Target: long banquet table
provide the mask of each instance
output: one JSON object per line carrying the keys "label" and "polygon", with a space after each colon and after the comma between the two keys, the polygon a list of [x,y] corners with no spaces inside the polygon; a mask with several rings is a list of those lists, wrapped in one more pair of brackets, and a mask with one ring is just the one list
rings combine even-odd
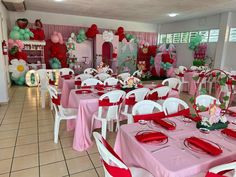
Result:
{"label": "long banquet table", "polygon": [[[117,135],[115,146],[115,150],[117,153],[128,166],[134,166],[141,167],[147,170],[152,173],[156,177],[204,177],[209,168],[224,163],[230,162],[236,159],[236,140],[232,141],[224,138],[219,131],[213,131],[208,134],[203,134],[196,128],[196,124],[193,122],[189,124],[184,123],[181,119],[181,117],[175,117],[170,119],[175,122],[178,128],[174,131],[167,131],[160,127],[150,126],[148,128],[142,127],[138,123],[125,125],[121,126]],[[194,136],[202,138],[207,139],[216,143],[223,149],[223,153],[217,156],[213,156],[206,154],[194,152],[188,149],[183,143],[184,139],[191,136]],[[151,143],[146,144],[138,142],[135,138],[137,132],[143,129],[150,129],[150,127],[155,130],[161,131],[168,136],[168,143],[164,145],[160,145]],[[152,153],[151,151],[159,148],[164,146],[169,146]],[[230,124],[230,128],[236,128],[235,125]],[[234,118],[228,118],[232,120]]]}
{"label": "long banquet table", "polygon": [[[98,103],[99,95],[94,92],[95,93],[85,94],[86,95],[80,94],[76,94],[74,89],[73,88],[70,92],[68,102],[68,107],[70,108],[74,108],[78,109],[77,118],[78,119],[72,120],[68,120],[67,123],[67,129],[69,130],[73,130],[74,128],[74,132],[73,149],[74,149],[78,151],[82,151],[86,150],[90,147],[91,147],[93,143],[91,138],[92,134],[91,130],[93,129],[100,128],[101,126],[100,122],[96,121],[93,128],[91,128],[91,123],[93,114],[97,111],[98,111]],[[178,92],[174,90],[170,92],[169,97],[179,97],[179,96]]]}

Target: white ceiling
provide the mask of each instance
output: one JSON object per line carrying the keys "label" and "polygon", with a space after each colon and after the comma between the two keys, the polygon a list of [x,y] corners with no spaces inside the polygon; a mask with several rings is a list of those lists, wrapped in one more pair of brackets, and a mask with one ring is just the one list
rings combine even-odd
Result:
{"label": "white ceiling", "polygon": [[[145,22],[150,23],[159,23],[192,18],[202,16],[221,13],[221,12],[230,11],[236,10],[236,0],[65,0],[62,2],[56,2],[53,0],[25,0],[27,10],[33,10],[49,12],[69,14],[75,15],[95,17],[114,19],[133,21]],[[172,18],[168,17],[167,14],[175,12],[173,13],[179,13],[179,16]]]}

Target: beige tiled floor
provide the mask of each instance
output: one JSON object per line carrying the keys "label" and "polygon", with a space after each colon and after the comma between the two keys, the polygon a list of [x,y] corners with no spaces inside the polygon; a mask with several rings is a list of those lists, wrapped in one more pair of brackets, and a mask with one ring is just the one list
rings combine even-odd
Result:
{"label": "beige tiled floor", "polygon": [[[73,132],[67,132],[65,128],[66,126],[65,121],[61,123],[59,143],[54,145],[53,138],[53,114],[47,105],[45,109],[42,109],[40,105],[39,95],[37,88],[19,87],[12,87],[10,90],[10,102],[6,105],[0,105],[0,177],[81,177],[103,177],[104,175],[99,158],[99,154],[95,145],[86,151],[82,152],[77,152],[72,149]],[[113,145],[114,145],[116,133],[108,133],[108,142]],[[190,97],[186,94],[181,94],[181,98],[188,101]]]}

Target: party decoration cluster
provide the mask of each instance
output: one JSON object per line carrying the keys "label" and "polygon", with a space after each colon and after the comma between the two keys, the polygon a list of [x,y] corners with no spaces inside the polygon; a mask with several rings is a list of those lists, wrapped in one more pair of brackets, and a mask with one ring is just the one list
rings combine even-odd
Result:
{"label": "party decoration cluster", "polygon": [[34,37],[34,34],[27,28],[23,29],[18,26],[14,26],[11,32],[10,33],[10,39],[17,40],[28,40],[31,38],[29,37]]}
{"label": "party decoration cluster", "polygon": [[76,38],[76,40],[79,44],[80,43],[84,42],[87,38],[85,31],[82,29],[79,31],[79,33]]}
{"label": "party decoration cluster", "polygon": [[189,49],[194,50],[201,44],[202,40],[202,36],[198,34],[193,38],[191,39],[189,45]]}
{"label": "party decoration cluster", "polygon": [[49,63],[52,69],[60,69],[61,67],[61,63],[58,59],[54,57],[55,58],[51,58],[49,61]]}
{"label": "party decoration cluster", "polygon": [[118,27],[117,32],[115,34],[119,36],[119,41],[121,42],[125,37],[124,28],[122,27]]}
{"label": "party decoration cluster", "polygon": [[99,33],[98,29],[96,24],[92,24],[90,28],[89,27],[86,33],[87,38],[89,38],[93,39],[96,35],[97,34]]}

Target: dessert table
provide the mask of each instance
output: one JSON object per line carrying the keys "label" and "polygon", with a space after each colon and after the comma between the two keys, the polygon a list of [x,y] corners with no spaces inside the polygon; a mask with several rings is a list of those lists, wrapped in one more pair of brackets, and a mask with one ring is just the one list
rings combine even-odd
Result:
{"label": "dessert table", "polygon": [[[163,127],[153,126],[149,121],[149,126],[143,125],[139,125],[138,123],[132,124],[122,125],[118,132],[117,137],[114,148],[116,152],[126,164],[126,165],[131,166],[141,167],[147,170],[151,173],[156,177],[204,177],[207,171],[212,167],[223,163],[227,163],[236,160],[236,140],[229,140],[225,138],[219,131],[213,131],[208,134],[201,133],[196,127],[195,121],[187,124],[182,121],[181,117],[170,118],[176,125],[177,129],[173,131],[169,131],[162,128]],[[217,156],[212,156],[208,154],[204,153],[200,153],[189,149],[183,144],[185,138],[188,138],[192,136],[207,139],[218,144],[224,152]],[[168,136],[168,142],[161,145],[157,143],[141,143],[136,140],[135,136],[137,132],[145,129],[159,131],[163,133]],[[236,125],[230,124],[230,128],[236,128]],[[228,120],[232,120],[231,116]]]}
{"label": "dessert table", "polygon": [[[100,122],[99,121],[95,121],[94,123],[94,127],[91,127],[91,123],[93,114],[94,113],[99,110],[98,109],[98,100],[100,96],[97,94],[95,90],[93,90],[93,93],[85,94],[77,94],[75,93],[76,89],[72,89],[70,92],[68,102],[68,107],[70,108],[74,108],[78,109],[77,118],[78,119],[72,120],[68,120],[67,123],[67,130],[69,131],[74,129],[74,133],[73,148],[74,149],[78,151],[83,151],[87,149],[92,146],[93,143],[91,138],[92,136],[92,129],[100,128],[101,126]],[[178,92],[174,90],[170,92],[169,97],[179,97],[179,96]],[[126,118],[121,116],[122,119]]]}

